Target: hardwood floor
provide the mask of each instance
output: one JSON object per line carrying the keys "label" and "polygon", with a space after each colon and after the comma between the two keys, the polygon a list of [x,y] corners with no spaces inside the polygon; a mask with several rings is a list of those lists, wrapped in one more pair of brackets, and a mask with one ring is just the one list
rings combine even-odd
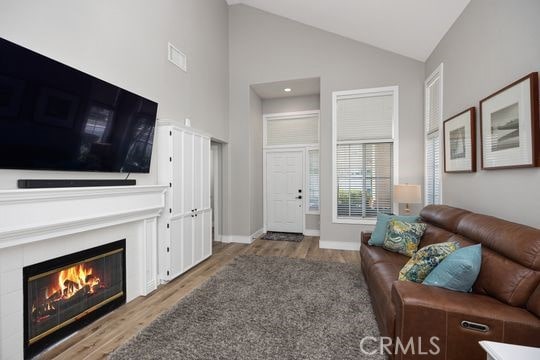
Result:
{"label": "hardwood floor", "polygon": [[199,286],[238,255],[247,254],[253,254],[263,256],[278,256],[313,259],[346,263],[360,263],[359,251],[347,251],[320,249],[318,245],[319,237],[306,237],[301,243],[281,241],[272,241],[258,239],[249,245],[237,244],[214,243],[212,256],[185,274],[170,282],[161,286],[149,296],[137,298],[113,312],[89,325],[54,347],[39,355],[39,359],[106,359],[109,354],[128,340],[146,326],[159,315],[170,308],[195,288]]}

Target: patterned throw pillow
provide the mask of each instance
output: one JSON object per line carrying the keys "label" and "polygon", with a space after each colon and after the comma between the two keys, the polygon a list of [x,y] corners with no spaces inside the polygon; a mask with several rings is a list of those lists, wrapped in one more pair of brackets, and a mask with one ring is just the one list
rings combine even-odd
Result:
{"label": "patterned throw pillow", "polygon": [[421,238],[427,226],[425,223],[410,223],[401,221],[396,219],[393,219],[389,221],[383,245],[383,248],[390,251],[400,253],[411,257],[416,251]]}
{"label": "patterned throw pillow", "polygon": [[424,281],[425,279],[433,269],[449,255],[458,249],[459,247],[458,243],[454,242],[444,242],[435,244],[429,245],[417,251],[414,255],[405,265],[401,270],[399,274],[399,280],[404,281],[411,281],[420,283]]}

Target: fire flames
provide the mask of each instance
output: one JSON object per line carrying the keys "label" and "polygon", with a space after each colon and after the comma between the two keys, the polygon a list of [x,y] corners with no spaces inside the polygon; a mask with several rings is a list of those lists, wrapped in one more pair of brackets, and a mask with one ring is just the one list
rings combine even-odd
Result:
{"label": "fire flames", "polygon": [[84,265],[86,264],[80,264],[65,269],[59,272],[51,284],[44,291],[41,298],[37,299],[37,302],[32,305],[32,310],[35,320],[39,321],[48,317],[56,311],[57,303],[69,300],[75,296],[88,295],[92,295],[96,290],[102,286],[99,276],[94,275],[93,269]]}
{"label": "fire flames", "polygon": [[95,286],[99,285],[100,279],[94,276],[92,268],[85,268],[84,263],[61,271],[58,276],[58,287],[56,291],[61,290],[62,298],[67,299],[71,297],[80,290],[88,285],[87,294],[93,294]]}

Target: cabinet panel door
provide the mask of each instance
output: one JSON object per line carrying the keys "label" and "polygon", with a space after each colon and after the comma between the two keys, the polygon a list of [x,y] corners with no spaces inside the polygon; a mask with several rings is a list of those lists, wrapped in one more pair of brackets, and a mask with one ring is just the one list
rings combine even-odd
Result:
{"label": "cabinet panel door", "polygon": [[182,238],[182,253],[183,271],[185,271],[192,267],[194,263],[193,252],[193,225],[194,221],[191,215],[182,218],[183,227]]}
{"label": "cabinet panel door", "polygon": [[194,242],[194,262],[197,263],[201,261],[203,257],[203,214],[199,212],[195,218],[194,225],[194,234],[193,238]]}
{"label": "cabinet panel door", "polygon": [[182,273],[184,269],[183,264],[182,252],[183,232],[183,223],[182,219],[175,219],[170,221],[170,228],[165,230],[169,232],[170,237],[169,248],[169,257],[170,261],[169,266],[169,278],[172,278]]}
{"label": "cabinet panel door", "polygon": [[202,205],[201,209],[208,209],[211,207],[210,202],[210,188],[211,184],[210,175],[210,169],[211,165],[210,158],[210,140],[206,138],[203,138],[202,143]]}
{"label": "cabinet panel door", "polygon": [[194,209],[198,210],[202,210],[202,170],[203,166],[202,159],[202,138],[196,135],[193,137],[194,141],[194,153],[193,151],[194,157],[193,183],[194,205]]}
{"label": "cabinet panel door", "polygon": [[212,254],[212,210],[207,210],[202,214],[203,218],[203,258],[206,258]]}
{"label": "cabinet panel door", "polygon": [[172,163],[170,163],[172,170],[172,187],[170,187],[171,201],[170,207],[173,215],[179,214],[183,214],[182,200],[183,196],[182,191],[184,185],[183,176],[183,132],[174,128],[172,130],[172,153],[170,157],[172,157]]}
{"label": "cabinet panel door", "polygon": [[183,176],[184,180],[183,191],[183,209],[182,213],[186,214],[190,214],[194,208],[193,199],[193,155],[194,151],[193,146],[193,135],[188,133],[184,133],[183,140],[183,151],[182,155],[183,163]]}

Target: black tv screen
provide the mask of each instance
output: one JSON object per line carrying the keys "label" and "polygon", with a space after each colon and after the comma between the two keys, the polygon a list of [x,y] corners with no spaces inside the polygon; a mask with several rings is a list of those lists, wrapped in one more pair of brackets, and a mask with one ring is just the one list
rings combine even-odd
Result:
{"label": "black tv screen", "polygon": [[157,103],[10,42],[0,37],[0,169],[18,169],[149,173],[157,108]]}

